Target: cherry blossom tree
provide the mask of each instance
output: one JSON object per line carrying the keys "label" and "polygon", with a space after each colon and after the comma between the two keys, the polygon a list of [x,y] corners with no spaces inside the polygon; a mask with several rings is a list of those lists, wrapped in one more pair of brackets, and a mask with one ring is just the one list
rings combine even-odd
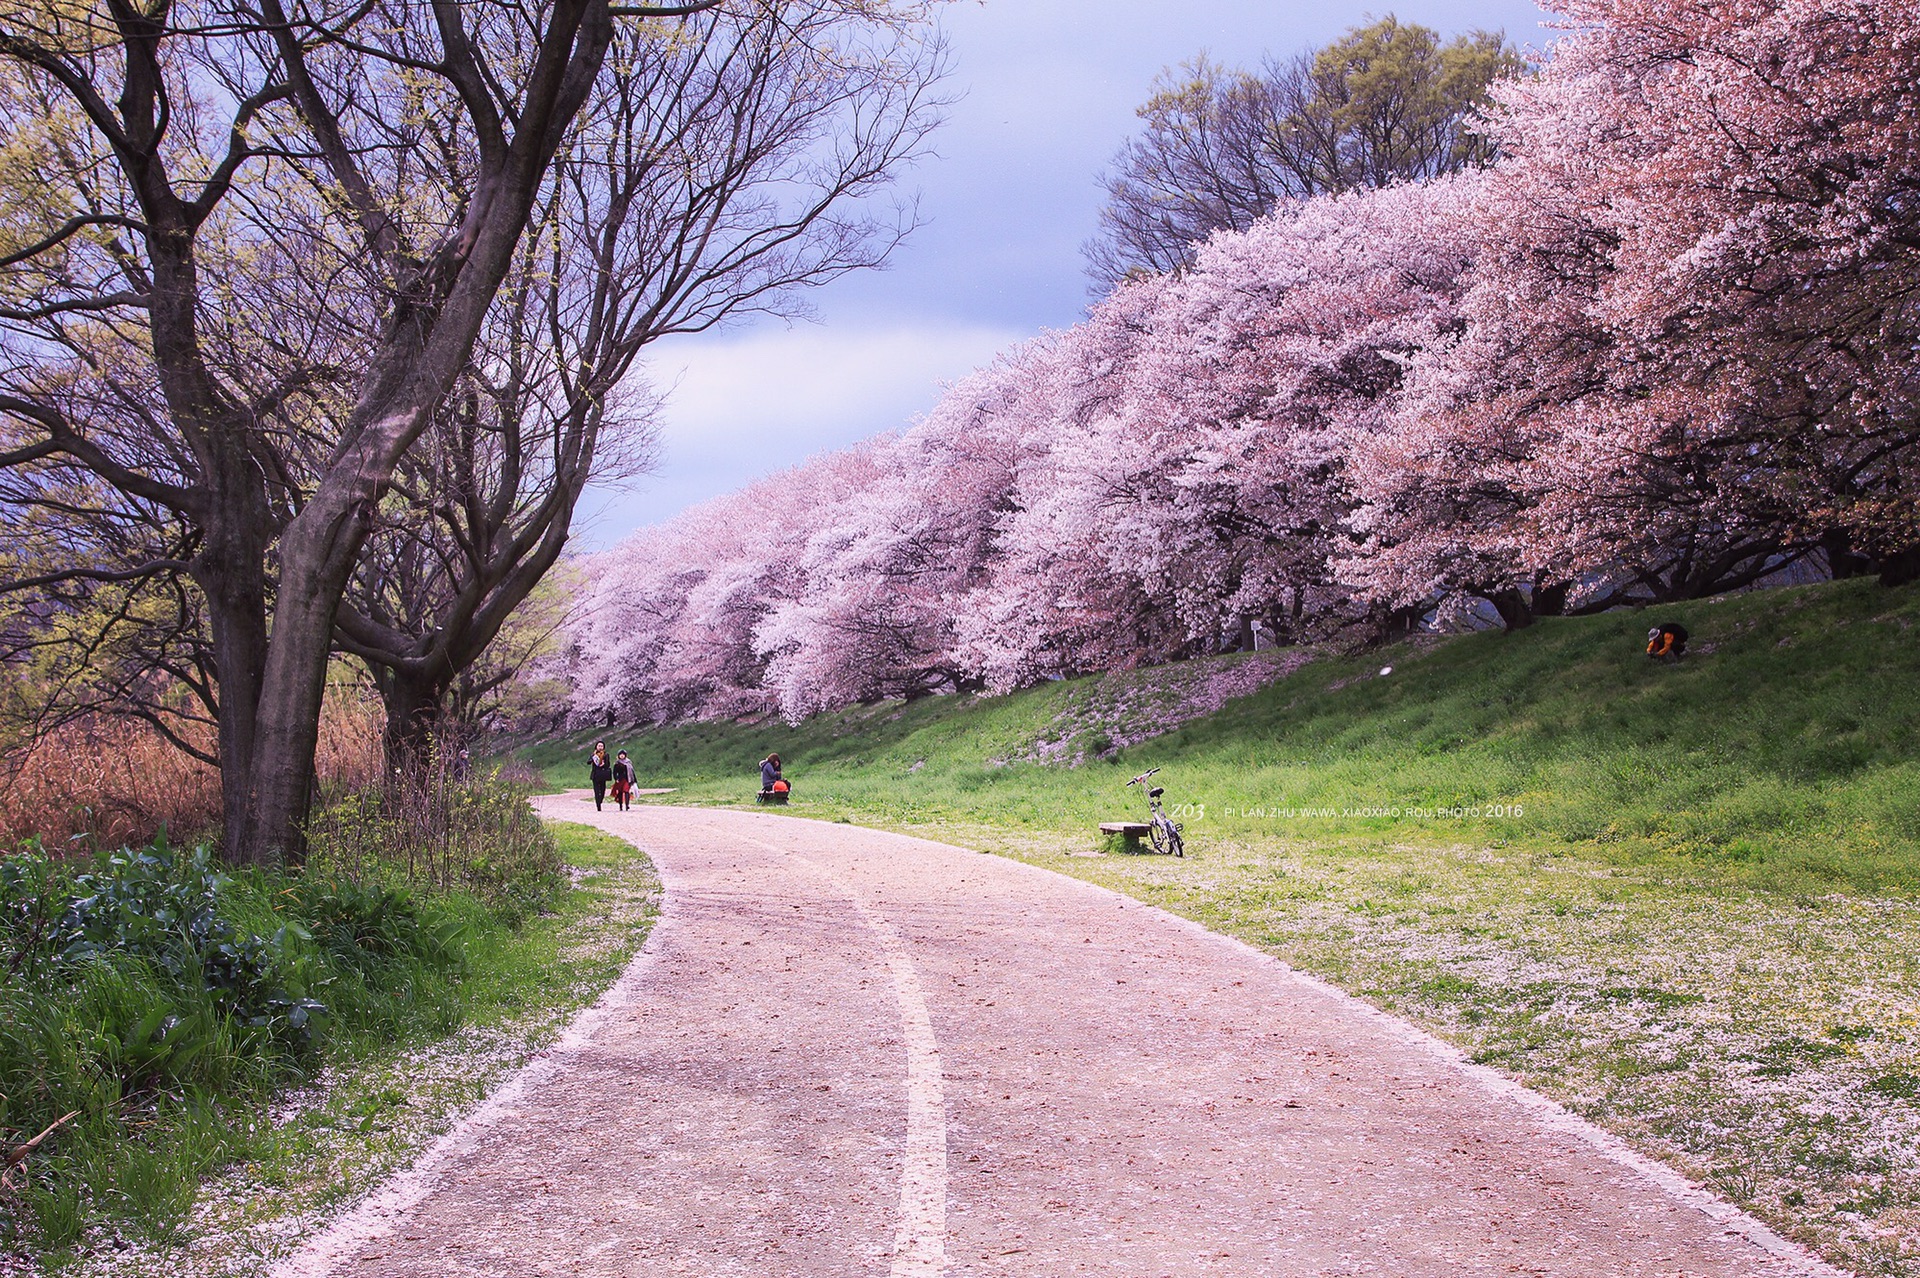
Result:
{"label": "cherry blossom tree", "polygon": [[664,524],[643,530],[582,565],[588,585],[567,645],[566,672],[575,689],[570,713],[576,722],[655,721],[767,712],[778,704],[766,683],[767,655],[756,642],[757,631],[776,609],[801,597],[807,585],[794,566],[803,558],[809,540],[851,496],[878,478],[870,447],[828,454],[688,510]]}
{"label": "cherry blossom tree", "polygon": [[[1916,464],[1920,458],[1920,128],[1920,7],[1911,0],[1791,0],[1775,3],[1657,5],[1638,0],[1609,8],[1582,55],[1638,89],[1613,98],[1620,123],[1643,133],[1635,154],[1611,160],[1605,175],[1618,206],[1640,209],[1621,241],[1600,305],[1629,362],[1653,365],[1637,377],[1616,369],[1616,384],[1646,383],[1661,456],[1670,472],[1698,470],[1699,439],[1707,442],[1716,476],[1704,513],[1733,525],[1771,523],[1786,550],[1820,540],[1843,572],[1853,553],[1880,562],[1911,556],[1920,539],[1914,515]],[[1694,593],[1713,589],[1696,558],[1687,572],[1669,571],[1667,579]]]}
{"label": "cherry blossom tree", "polygon": [[1335,574],[1335,559],[1351,547],[1348,454],[1397,404],[1406,368],[1419,354],[1444,342],[1454,323],[1470,248],[1461,234],[1460,214],[1478,179],[1466,176],[1314,200],[1264,221],[1243,235],[1218,236],[1199,253],[1195,269],[1169,289],[1133,375],[1122,415],[1176,448],[1154,459],[1163,492],[1111,527],[1129,541],[1112,552],[1113,561],[1149,564],[1175,592],[1188,633],[1195,638],[1248,636],[1256,623],[1278,639],[1301,639],[1351,622],[1382,624]]}
{"label": "cherry blossom tree", "polygon": [[1686,598],[1751,584],[1802,560],[1896,579],[1920,566],[1914,482],[1920,418],[1920,0],[1567,0],[1572,28],[1541,75],[1500,85],[1488,135],[1502,158],[1487,170],[1300,200],[1210,237],[1181,271],[1127,280],[1075,327],[1028,342],[953,389],[914,430],[716,503],[634,543],[634,567],[602,572],[610,653],[625,625],[645,676],[624,682],[616,661],[582,706],[774,707],[793,715],[873,697],[1020,684],[1215,650],[1262,633],[1293,641],[1340,629],[1374,638],[1427,612],[1495,607],[1510,627],[1548,613]]}
{"label": "cherry blossom tree", "polygon": [[758,628],[757,643],[769,657],[767,680],[790,719],[823,708],[890,697],[912,697],[975,687],[980,677],[961,655],[956,630],[961,600],[984,580],[994,553],[998,519],[1006,512],[1017,474],[1044,439],[1018,402],[1021,356],[1016,354],[952,386],[929,416],[899,438],[880,441],[873,452],[877,476],[831,513],[795,566],[805,589],[773,612]]}
{"label": "cherry blossom tree", "polygon": [[1250,644],[1257,629],[1275,641],[1295,640],[1354,623],[1377,629],[1387,621],[1336,577],[1335,557],[1352,545],[1345,457],[1354,437],[1368,433],[1397,396],[1407,364],[1452,326],[1467,255],[1457,219],[1469,178],[1315,199],[1207,243],[1185,275],[1132,281],[1054,343],[1022,403],[1047,445],[1022,466],[986,589],[970,599],[965,631],[993,685]]}
{"label": "cherry blossom tree", "polygon": [[[1380,619],[1334,576],[1334,552],[1351,543],[1343,460],[1351,436],[1368,431],[1397,391],[1405,365],[1450,325],[1465,256],[1455,226],[1464,180],[1320,200],[1209,244],[1187,276],[1137,280],[1099,306],[1085,323],[1024,345],[950,390],[926,421],[862,454],[872,473],[858,482],[824,483],[809,469],[783,481],[812,495],[801,505],[777,486],[722,500],[631,543],[603,576],[593,611],[634,635],[587,641],[645,659],[596,679],[577,703],[582,718],[667,704],[664,682],[640,689],[632,673],[679,670],[694,703],[711,709],[716,689],[757,690],[793,717],[849,702],[983,686],[1001,690],[1047,678],[1166,659],[1243,642],[1256,625],[1277,640]],[[793,548],[776,583],[728,525],[757,510],[769,544]],[[703,660],[692,635],[726,656]]]}
{"label": "cherry blossom tree", "polygon": [[1134,459],[1122,454],[1129,442],[1111,425],[1149,319],[1167,281],[1147,279],[1127,285],[1099,307],[1086,323],[1028,344],[1000,367],[1004,385],[1001,411],[1036,442],[1021,463],[996,524],[994,550],[982,579],[965,597],[954,632],[961,662],[996,692],[1045,679],[1146,662],[1180,647],[1172,600],[1148,596],[1132,565],[1116,570],[1104,553],[1101,530],[1107,496],[1137,470]]}
{"label": "cherry blossom tree", "polygon": [[1352,577],[1399,601],[1463,590],[1495,598],[1512,623],[1570,596],[1576,608],[1698,596],[1750,583],[1819,547],[1837,572],[1874,558],[1894,568],[1920,537],[1914,526],[1916,203],[1915,5],[1903,2],[1696,3],[1691,0],[1586,0],[1566,7],[1578,25],[1537,80],[1504,86],[1494,135],[1504,155],[1471,221],[1480,243],[1460,341],[1417,364],[1404,414],[1365,456],[1361,526],[1374,540]]}

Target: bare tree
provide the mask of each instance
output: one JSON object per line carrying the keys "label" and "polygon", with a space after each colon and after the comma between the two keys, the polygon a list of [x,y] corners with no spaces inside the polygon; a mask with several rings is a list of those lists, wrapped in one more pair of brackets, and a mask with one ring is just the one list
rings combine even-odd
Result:
{"label": "bare tree", "polygon": [[1435,31],[1388,15],[1319,50],[1265,66],[1259,74],[1230,69],[1201,56],[1162,73],[1149,100],[1138,111],[1145,129],[1121,147],[1102,181],[1108,195],[1097,237],[1085,247],[1091,275],[1103,291],[1131,274],[1177,271],[1190,264],[1195,246],[1218,230],[1244,230],[1287,200],[1431,177],[1488,161],[1492,156],[1472,121],[1494,79],[1521,69],[1523,62],[1499,33],[1474,32],[1443,43]]}
{"label": "bare tree", "polygon": [[882,262],[913,224],[912,207],[883,197],[902,163],[917,154],[942,105],[932,94],[944,61],[939,43],[907,28],[880,29],[859,13],[815,6],[765,5],[715,11],[685,24],[673,41],[620,37],[610,53],[611,65],[551,176],[516,268],[497,298],[472,362],[401,470],[393,517],[375,535],[337,622],[340,647],[370,663],[387,704],[390,765],[417,763],[450,693],[560,554],[587,480],[632,477],[650,462],[652,398],[622,386],[642,349],[664,335],[702,331],[744,312],[795,314],[800,290]]}
{"label": "bare tree", "polygon": [[1109,199],[1101,215],[1101,236],[1086,246],[1091,270],[1107,286],[1135,271],[1168,272],[1189,263],[1193,244],[1220,228],[1244,228],[1298,190],[1268,140],[1281,136],[1289,105],[1288,85],[1282,73],[1259,76],[1218,65],[1203,55],[1161,75],[1150,98],[1137,112],[1146,125],[1142,134],[1122,145],[1104,182]]}
{"label": "bare tree", "polygon": [[46,181],[0,254],[0,412],[7,425],[1,460],[35,509],[57,513],[74,485],[100,486],[191,531],[175,554],[132,565],[62,567],[65,582],[184,572],[201,594],[217,683],[226,855],[261,862],[299,858],[335,612],[395,472],[465,368],[556,156],[592,95],[618,24],[652,19],[651,38],[674,38],[657,20],[712,8],[716,0],[643,7],[588,0],[416,4],[387,0],[330,10],[294,0],[106,1],[99,7],[12,8],[0,21],[0,78],[24,148]]}

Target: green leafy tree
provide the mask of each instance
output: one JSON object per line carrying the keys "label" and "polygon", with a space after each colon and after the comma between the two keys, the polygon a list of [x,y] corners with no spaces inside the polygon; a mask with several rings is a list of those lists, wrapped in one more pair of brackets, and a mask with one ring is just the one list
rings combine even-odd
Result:
{"label": "green leafy tree", "polygon": [[1145,128],[1118,151],[1103,182],[1108,196],[1098,235],[1086,248],[1090,271],[1103,288],[1135,274],[1174,271],[1190,266],[1196,245],[1218,230],[1244,230],[1288,200],[1433,177],[1490,161],[1492,150],[1474,123],[1494,81],[1522,70],[1525,62],[1500,33],[1472,32],[1443,42],[1438,32],[1388,16],[1350,31],[1335,43],[1284,62],[1270,62],[1258,73],[1226,68],[1203,55],[1163,72],[1139,113]]}

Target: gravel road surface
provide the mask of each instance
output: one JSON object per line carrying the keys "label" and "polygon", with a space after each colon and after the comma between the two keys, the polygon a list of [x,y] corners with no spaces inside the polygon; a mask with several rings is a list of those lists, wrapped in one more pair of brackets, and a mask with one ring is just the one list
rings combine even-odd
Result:
{"label": "gravel road surface", "polygon": [[282,1275],[571,1275],[933,1278],[938,1275],[1118,1275],[1124,1278],[1547,1275],[1569,1278],[1749,1278],[1837,1274],[1701,1191],[1419,1032],[1239,944],[1102,889],[1001,858],[891,834],[760,813],[643,807],[622,813],[570,794],[540,800],[542,813],[627,836],[654,858],[667,888],[663,913],[642,955],[598,1009],[400,1179],[339,1220],[279,1270]]}

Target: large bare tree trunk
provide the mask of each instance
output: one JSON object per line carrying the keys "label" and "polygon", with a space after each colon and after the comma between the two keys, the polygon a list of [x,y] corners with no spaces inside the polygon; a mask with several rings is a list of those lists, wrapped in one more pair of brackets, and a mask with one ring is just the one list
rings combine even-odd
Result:
{"label": "large bare tree trunk", "polygon": [[229,860],[247,859],[252,844],[246,822],[256,760],[256,722],[262,679],[269,649],[264,585],[259,576],[260,548],[230,544],[247,538],[209,538],[210,546],[195,565],[194,576],[208,601],[218,687],[217,750],[221,763],[223,850]]}
{"label": "large bare tree trunk", "polygon": [[568,125],[585,102],[613,34],[607,0],[564,0],[553,10],[516,130],[476,181],[462,232],[401,291],[384,348],[362,385],[366,388],[347,425],[348,441],[279,538],[280,570],[270,643],[262,679],[241,856],[257,862],[303,863],[321,711],[336,614],[377,506],[404,452],[416,441],[473,351],[485,314],[508,270],[542,178]]}
{"label": "large bare tree trunk", "polygon": [[385,763],[389,774],[399,773],[410,777],[424,775],[432,764],[436,745],[447,726],[450,716],[446,708],[447,686],[408,674],[393,673],[381,680],[381,694],[386,713],[383,746]]}
{"label": "large bare tree trunk", "polygon": [[274,631],[261,681],[247,809],[243,817],[246,859],[260,864],[304,865],[306,825],[314,778],[319,726],[329,657],[332,616],[339,597],[337,588],[328,593],[326,563],[292,574],[284,562],[274,621]]}
{"label": "large bare tree trunk", "polygon": [[[447,300],[432,314],[409,310],[397,315],[383,358],[367,379],[368,393],[356,408],[347,435],[356,442],[338,456],[278,540],[280,569],[269,648],[261,685],[250,792],[244,823],[244,859],[262,863],[303,865],[321,711],[336,616],[357,558],[371,531],[373,515],[404,451],[416,440],[470,356],[488,305],[502,280],[531,209],[538,169],[527,159],[526,167],[482,184],[475,198],[492,215],[476,227]],[[590,60],[596,65],[607,40],[605,34]]]}

